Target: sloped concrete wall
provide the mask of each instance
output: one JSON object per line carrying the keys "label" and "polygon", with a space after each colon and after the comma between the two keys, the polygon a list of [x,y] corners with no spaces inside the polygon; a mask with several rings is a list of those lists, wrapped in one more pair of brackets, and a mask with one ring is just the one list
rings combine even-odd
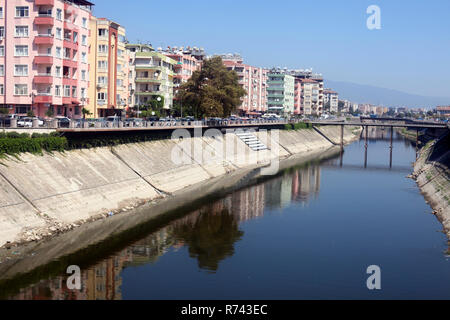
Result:
{"label": "sloped concrete wall", "polygon": [[[239,170],[269,165],[271,161],[328,149],[334,145],[314,130],[281,131],[267,133],[263,131],[253,133],[270,149],[262,151],[253,151],[238,137],[233,133],[211,137],[173,139],[121,145],[111,148],[106,147],[93,149],[77,150],[40,156],[28,154],[21,154],[20,159],[12,158],[2,159],[0,169],[0,247],[8,241],[25,241],[24,232],[35,229],[41,230],[44,235],[60,230],[56,226],[80,223],[103,216],[110,211],[116,212],[160,197],[167,197],[184,189],[227,174]],[[320,128],[333,139],[340,139],[340,128]],[[347,141],[354,136],[348,129],[345,135]]]}

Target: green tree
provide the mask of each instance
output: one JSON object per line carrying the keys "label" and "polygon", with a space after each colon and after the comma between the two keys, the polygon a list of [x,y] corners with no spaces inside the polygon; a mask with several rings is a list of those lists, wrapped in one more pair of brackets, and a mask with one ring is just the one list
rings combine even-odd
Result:
{"label": "green tree", "polygon": [[191,108],[194,114],[197,118],[206,117],[227,117],[233,113],[241,103],[241,98],[245,96],[246,92],[241,86],[238,81],[238,77],[235,71],[229,70],[225,67],[220,56],[205,60],[201,70],[194,72],[191,78],[178,89],[177,100],[183,101],[183,108],[187,109]]}
{"label": "green tree", "polygon": [[34,111],[30,109],[27,113],[27,116],[30,117],[34,117],[35,116]]}
{"label": "green tree", "polygon": [[49,107],[45,114],[46,116],[50,118],[54,116],[54,112],[53,107]]}
{"label": "green tree", "polygon": [[6,108],[0,108],[0,113],[1,115],[5,115],[9,114],[9,110]]}
{"label": "green tree", "polygon": [[81,111],[82,111],[83,117],[84,120],[86,117],[87,116],[92,115],[92,114],[89,109],[83,107]]}

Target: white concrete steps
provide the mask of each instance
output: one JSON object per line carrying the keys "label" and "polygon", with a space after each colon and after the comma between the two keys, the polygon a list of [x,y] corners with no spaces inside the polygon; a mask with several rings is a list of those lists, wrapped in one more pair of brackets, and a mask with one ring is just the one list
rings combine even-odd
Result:
{"label": "white concrete steps", "polygon": [[267,146],[262,143],[256,136],[248,132],[242,131],[244,132],[235,132],[236,136],[240,138],[248,147],[254,151],[258,151],[267,150]]}

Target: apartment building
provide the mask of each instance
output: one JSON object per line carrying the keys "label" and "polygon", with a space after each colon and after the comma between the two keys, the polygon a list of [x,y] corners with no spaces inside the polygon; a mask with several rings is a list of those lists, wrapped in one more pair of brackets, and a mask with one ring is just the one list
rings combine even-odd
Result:
{"label": "apartment building", "polygon": [[202,61],[197,59],[196,57],[192,55],[190,50],[185,50],[184,47],[168,47],[167,49],[161,52],[168,57],[176,61],[176,63],[174,66],[174,75],[173,80],[174,90],[176,91],[179,86],[187,81],[192,75],[196,71],[201,69]]}
{"label": "apartment building", "polygon": [[176,61],[165,55],[160,52],[156,52],[150,45],[142,44],[127,44],[126,47],[129,52],[129,57],[131,72],[134,76],[131,80],[131,105],[145,105],[151,100],[162,96],[165,102],[163,108],[167,110],[173,108],[173,89],[174,73]]}
{"label": "apartment building", "polygon": [[324,89],[323,93],[324,97],[324,106],[327,106],[329,112],[333,113],[337,113],[338,111],[338,105],[339,99],[338,94],[337,92],[332,90],[333,89]]}
{"label": "apartment building", "polygon": [[261,114],[267,110],[267,76],[268,70],[258,67],[254,67],[243,63],[243,60],[241,56],[236,54],[228,54],[220,56],[228,70],[234,70],[237,74],[239,79],[239,83],[248,94],[242,98],[242,103],[239,108],[241,115],[253,116]]}
{"label": "apartment building", "polygon": [[267,77],[267,96],[268,112],[282,114],[286,115],[294,115],[295,82],[295,78],[292,76],[287,74],[283,71],[278,69],[273,69],[268,72]]}
{"label": "apartment building", "polygon": [[289,70],[285,69],[284,72],[294,77],[295,79],[295,85],[294,114],[299,115],[313,115],[318,116],[322,114],[324,105],[323,82],[323,78],[321,74],[312,73],[312,69],[302,70]]}
{"label": "apartment building", "polygon": [[91,17],[90,21],[89,54],[89,63],[90,67],[89,78],[91,84],[89,88],[89,100],[88,109],[95,118],[111,116],[115,115],[122,116],[127,108],[129,98],[128,83],[129,61],[126,50],[126,33],[125,28],[114,22],[104,18]]}
{"label": "apartment building", "polygon": [[56,115],[81,118],[81,108],[88,103],[87,92],[89,83],[88,74],[89,69],[87,56],[88,52],[89,22],[91,15],[92,2],[82,0],[38,0],[32,1],[22,0],[0,1],[0,107],[7,108],[9,112],[24,115],[31,111],[37,116],[45,117],[50,109]]}

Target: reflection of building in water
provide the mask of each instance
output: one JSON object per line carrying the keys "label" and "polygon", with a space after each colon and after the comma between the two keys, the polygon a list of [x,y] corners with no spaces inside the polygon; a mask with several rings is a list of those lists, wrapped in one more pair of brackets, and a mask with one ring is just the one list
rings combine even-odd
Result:
{"label": "reflection of building in water", "polygon": [[238,218],[238,221],[245,221],[259,217],[263,215],[264,209],[264,202],[265,192],[264,187],[261,183],[260,185],[256,185],[237,192],[226,198],[224,202],[229,203],[231,202],[231,206],[228,206],[229,211]]}
{"label": "reflection of building in water", "polygon": [[280,197],[280,207],[282,208],[286,207],[291,203],[292,197],[292,176],[289,174],[282,176],[281,180]]}

